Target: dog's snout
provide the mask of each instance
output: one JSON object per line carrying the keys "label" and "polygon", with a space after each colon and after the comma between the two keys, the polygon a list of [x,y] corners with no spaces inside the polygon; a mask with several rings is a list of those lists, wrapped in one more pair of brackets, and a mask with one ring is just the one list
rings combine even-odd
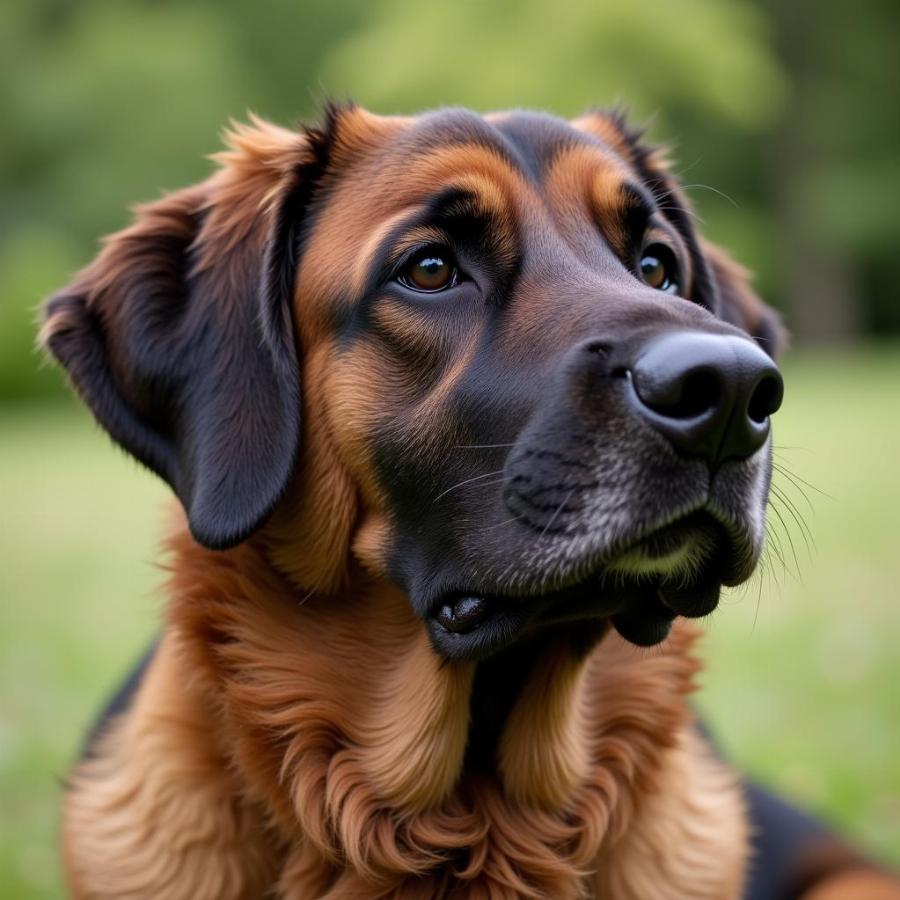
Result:
{"label": "dog's snout", "polygon": [[685,455],[704,458],[712,467],[728,459],[746,459],[764,444],[770,429],[769,417],[781,406],[783,383],[777,367],[765,353],[749,340],[736,336],[677,330],[652,339],[642,350],[630,370],[633,401],[638,414],[669,440],[676,450]]}

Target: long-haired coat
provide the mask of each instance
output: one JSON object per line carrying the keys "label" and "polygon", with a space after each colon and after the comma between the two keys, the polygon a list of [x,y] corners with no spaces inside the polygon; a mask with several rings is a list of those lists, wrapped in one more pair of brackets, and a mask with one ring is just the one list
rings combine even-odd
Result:
{"label": "long-haired coat", "polygon": [[595,112],[571,123],[538,114],[477,115],[452,109],[416,118],[382,118],[352,106],[330,109],[321,127],[294,132],[257,120],[233,130],[211,178],[138,209],[134,224],[110,238],[95,261],[47,304],[43,338],[101,424],[119,444],[170,483],[181,504],[168,541],[168,604],[164,632],[124,709],[108,720],[71,776],[64,800],[63,847],[69,888],[76,898],[593,898],[640,900],[738,898],[746,881],[750,837],[741,785],[696,729],[690,707],[696,630],[682,619],[712,612],[722,586],[749,578],[761,551],[770,465],[769,417],[781,400],[778,321],[753,294],[741,269],[696,234],[690,209],[660,154],[647,149],[618,117]]}

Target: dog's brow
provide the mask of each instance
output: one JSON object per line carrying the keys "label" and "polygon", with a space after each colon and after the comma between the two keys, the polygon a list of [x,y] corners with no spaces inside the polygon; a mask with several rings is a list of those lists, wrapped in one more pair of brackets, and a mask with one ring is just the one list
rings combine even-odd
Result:
{"label": "dog's brow", "polygon": [[463,183],[446,185],[441,191],[437,192],[426,201],[428,214],[437,219],[443,220],[452,219],[478,219],[498,216],[502,217],[508,212],[508,205],[501,188],[490,179],[482,176],[468,179]]}
{"label": "dog's brow", "polygon": [[527,175],[521,156],[514,145],[505,134],[485,119],[467,110],[449,109],[422,117],[410,133],[409,137],[418,152],[462,145],[478,148],[498,158],[522,175]]}
{"label": "dog's brow", "polygon": [[625,182],[619,188],[618,215],[623,224],[632,237],[636,238],[646,227],[652,217],[658,210],[657,205],[647,190],[634,182]]}
{"label": "dog's brow", "polygon": [[594,184],[592,200],[596,217],[607,238],[620,257],[628,253],[631,246],[640,239],[658,208],[651,195],[642,185],[630,180],[622,180],[598,177]]}
{"label": "dog's brow", "polygon": [[629,214],[639,215],[647,219],[651,218],[654,213],[658,211],[657,205],[647,189],[634,182],[623,182],[620,187],[620,207]]}
{"label": "dog's brow", "polygon": [[535,181],[540,183],[559,157],[578,145],[602,146],[593,136],[574,129],[568,124],[543,113],[520,113],[490,116],[489,120],[503,136],[508,143],[520,168]]}
{"label": "dog's brow", "polygon": [[473,176],[445,185],[426,197],[406,214],[395,218],[390,229],[383,232],[379,241],[367,256],[370,269],[373,262],[383,278],[385,266],[391,266],[414,244],[445,239],[444,229],[457,223],[483,223],[486,227],[486,233],[502,263],[509,264],[515,251],[513,216],[501,187],[484,176]]}

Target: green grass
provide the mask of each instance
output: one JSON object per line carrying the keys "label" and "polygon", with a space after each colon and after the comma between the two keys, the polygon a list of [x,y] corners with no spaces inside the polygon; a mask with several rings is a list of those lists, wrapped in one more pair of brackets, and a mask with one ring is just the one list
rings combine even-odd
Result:
{"label": "green grass", "polygon": [[[786,368],[788,398],[776,421],[777,461],[830,496],[805,488],[812,510],[782,473],[774,481],[803,512],[815,542],[808,553],[799,527],[782,507],[792,539],[772,516],[786,567],[770,552],[766,572],[742,589],[728,594],[711,620],[705,649],[708,665],[699,701],[734,760],[797,800],[834,820],[868,847],[900,863],[900,559],[900,479],[896,471],[900,441],[900,351],[889,347],[851,354],[797,355]],[[59,897],[55,815],[61,780],[95,711],[153,634],[160,615],[154,542],[162,524],[166,489],[114,448],[80,410],[70,407],[0,411],[0,613],[0,898]]]}

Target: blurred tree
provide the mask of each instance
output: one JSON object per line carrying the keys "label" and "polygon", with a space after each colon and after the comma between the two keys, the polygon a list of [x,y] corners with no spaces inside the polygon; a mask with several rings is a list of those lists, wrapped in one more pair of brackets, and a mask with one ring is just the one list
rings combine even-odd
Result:
{"label": "blurred tree", "polygon": [[270,0],[263,10],[238,0],[172,3],[125,0],[117,3],[13,0],[0,6],[0,107],[4,112],[0,170],[0,399],[27,398],[61,391],[58,373],[40,369],[33,347],[36,304],[90,258],[99,236],[125,224],[130,205],[203,177],[210,167],[203,157],[218,148],[217,135],[231,116],[244,117],[249,108],[288,121],[311,113],[317,105],[317,72],[325,48],[356,21],[355,4],[307,0],[302,16],[290,0]]}
{"label": "blurred tree", "polygon": [[900,222],[900,118],[897,113],[897,90],[900,83],[900,7],[892,0],[865,0],[851,5],[800,0],[787,4],[768,0],[778,29],[780,50],[792,76],[794,91],[787,114],[775,135],[773,175],[778,213],[776,220],[787,305],[797,337],[809,341],[841,341],[864,331],[900,330],[900,305],[896,297],[900,274],[896,245]]}
{"label": "blurred tree", "polygon": [[35,368],[36,358],[29,359],[33,338],[21,343],[23,318],[30,324],[35,306],[45,292],[61,285],[77,265],[87,261],[98,236],[126,222],[128,205],[203,174],[203,153],[215,147],[214,138],[234,104],[254,93],[232,61],[235,55],[228,31],[220,20],[186,6],[176,7],[162,4],[38,3],[19,2],[3,5],[0,89],[8,138],[1,155],[4,204],[0,213],[0,257],[11,263],[0,268],[3,344],[0,348],[0,397],[42,390],[45,380],[30,382],[22,376]]}
{"label": "blurred tree", "polygon": [[385,0],[372,6],[369,21],[329,54],[324,71],[326,80],[382,111],[412,112],[445,104],[466,105],[479,109],[529,107],[552,110],[561,114],[576,114],[590,106],[623,99],[640,115],[691,108],[700,110],[729,127],[754,128],[773,121],[786,91],[783,73],[770,49],[771,39],[765,16],[744,0],[647,0],[642,3],[549,3],[545,0],[473,0],[430,6],[425,16],[418,0]]}

